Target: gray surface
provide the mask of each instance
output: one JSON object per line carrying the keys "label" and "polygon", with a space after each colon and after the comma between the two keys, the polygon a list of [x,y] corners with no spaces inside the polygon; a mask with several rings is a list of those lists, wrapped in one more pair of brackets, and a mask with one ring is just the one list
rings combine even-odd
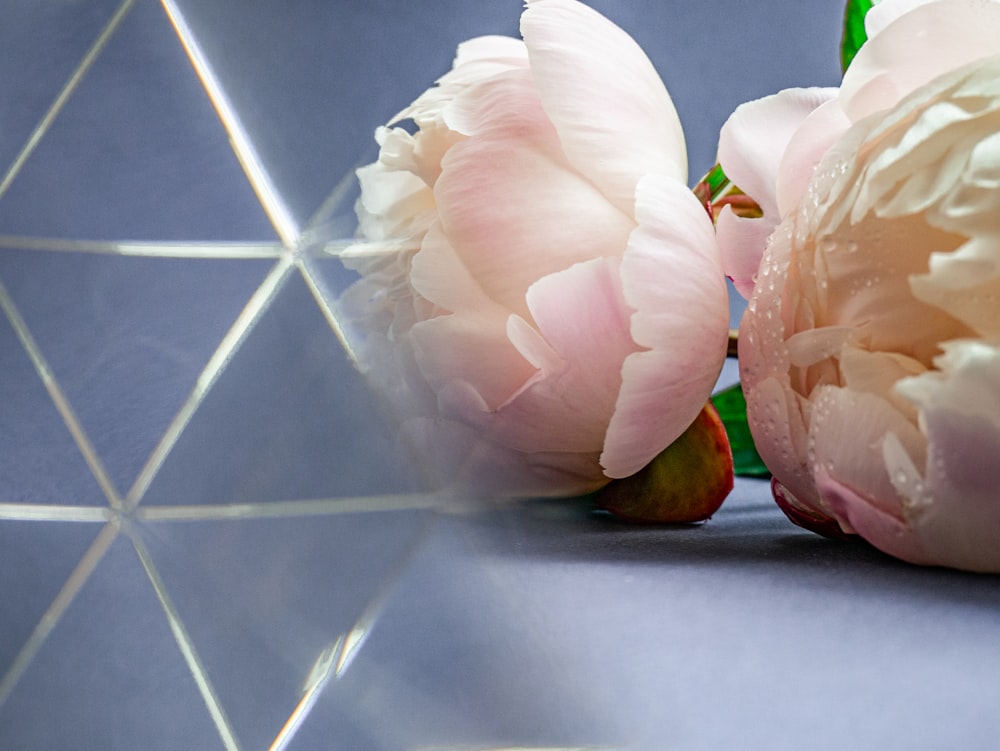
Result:
{"label": "gray surface", "polygon": [[[343,283],[332,262],[298,265],[279,248],[309,229],[327,235],[350,231],[350,168],[374,155],[370,131],[447,69],[457,41],[480,33],[515,33],[518,2],[180,2],[171,5],[215,76],[199,79],[160,3],[135,0],[54,118],[45,114],[118,7],[112,2],[40,3],[7,2],[0,33],[0,302],[0,628],[0,749],[472,749],[576,747],[646,749],[995,748],[1000,734],[1000,579],[905,566],[867,548],[824,541],[789,525],[770,501],[766,483],[741,480],[723,510],[704,526],[634,529],[561,501],[474,509],[438,508],[418,492],[372,400],[331,332],[319,292]],[[692,179],[711,166],[717,129],[737,102],[790,85],[836,83],[838,4],[772,3],[748,17],[745,4],[716,0],[683,6],[652,1],[596,4],[643,43],[672,91],[689,138]],[[274,189],[263,210],[229,142],[248,144]],[[204,87],[232,105],[221,122]],[[38,146],[15,161],[40,121]]]}

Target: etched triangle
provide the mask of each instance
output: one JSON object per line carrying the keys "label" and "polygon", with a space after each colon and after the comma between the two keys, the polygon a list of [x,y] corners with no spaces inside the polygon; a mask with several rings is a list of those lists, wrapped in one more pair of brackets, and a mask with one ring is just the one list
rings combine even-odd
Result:
{"label": "etched triangle", "polygon": [[99,43],[103,34],[114,21],[120,0],[95,0],[87,3],[11,3],[4,8],[4,21],[0,26],[0,67],[5,73],[0,79],[0,121],[3,125],[3,137],[0,141],[0,181],[16,161],[20,150],[28,144],[33,132],[41,125],[64,89],[72,80],[89,50]]}
{"label": "etched triangle", "polygon": [[87,505],[104,505],[107,501],[32,362],[6,317],[0,316],[0,402],[0,488],[0,503]]}
{"label": "etched triangle", "polygon": [[7,749],[110,748],[174,751],[178,749],[224,749],[224,745],[179,648],[163,610],[133,548],[125,537],[114,540],[0,710],[0,747]]}
{"label": "etched triangle", "polygon": [[384,513],[361,513],[288,519],[276,518],[221,521],[145,523],[140,530],[151,556],[198,651],[237,737],[249,748],[285,747],[272,744],[314,685],[319,690],[345,666],[348,650],[363,651],[364,630],[378,615],[378,609],[424,537],[430,511],[399,511]]}
{"label": "etched triangle", "polygon": [[247,241],[274,241],[276,237],[258,202],[229,143],[228,136],[159,2],[137,0],[0,200],[0,234],[96,240]]}
{"label": "etched triangle", "polygon": [[336,736],[346,747],[369,749],[411,748],[428,749],[519,749],[622,748],[623,729],[619,718],[606,711],[610,704],[602,687],[580,678],[581,654],[567,647],[567,622],[554,619],[544,603],[546,588],[561,585],[558,575],[551,578],[544,555],[535,566],[525,566],[512,541],[524,542],[524,530],[495,530],[517,524],[515,516],[483,508],[479,514],[442,515],[406,568],[347,670],[327,686],[289,746],[289,751],[304,751],[323,746],[324,739]]}
{"label": "etched triangle", "polygon": [[418,492],[411,467],[363,380],[342,349],[301,276],[293,272],[231,360],[176,443],[142,501],[143,505],[266,503],[307,499],[352,498]]}
{"label": "etched triangle", "polygon": [[[120,494],[127,491],[191,391],[216,348],[273,265],[273,261],[126,257],[95,254],[8,250],[0,254],[0,274],[25,323]],[[4,389],[25,388],[17,382],[4,384]],[[37,443],[31,442],[34,457],[40,454]]]}
{"label": "etched triangle", "polygon": [[0,610],[0,680],[8,675],[37,626],[97,536],[101,525],[72,523],[46,523],[31,521],[0,520],[0,590],[3,594],[3,606]]}

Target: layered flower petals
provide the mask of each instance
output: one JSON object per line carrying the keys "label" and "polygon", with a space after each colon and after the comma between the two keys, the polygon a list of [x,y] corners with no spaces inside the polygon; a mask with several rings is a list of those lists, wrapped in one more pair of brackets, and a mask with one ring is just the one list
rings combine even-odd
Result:
{"label": "layered flower petals", "polygon": [[[741,373],[754,438],[777,483],[776,498],[794,520],[812,528],[858,534],[882,550],[910,562],[1000,573],[1000,465],[1000,327],[1000,203],[1000,55],[943,74],[888,109],[854,124],[828,150],[799,198],[769,240],[741,330]],[[914,13],[945,4],[956,7],[950,0],[922,3]],[[899,20],[889,22],[882,34],[898,28]]]}
{"label": "layered flower petals", "polygon": [[690,425],[708,398],[727,346],[728,306],[726,289],[712,239],[712,225],[696,197],[679,182],[663,177],[645,177],[639,184],[636,201],[637,229],[632,233],[622,262],[622,281],[626,301],[635,311],[631,320],[631,337],[645,350],[629,355],[622,368],[622,386],[608,431],[601,462],[610,477],[627,477],[642,468],[659,452],[654,447],[668,445]]}
{"label": "layered flower petals", "polygon": [[778,219],[776,189],[778,170],[789,143],[797,130],[814,111],[835,96],[837,89],[809,88],[805,89],[787,89],[767,97],[740,105],[722,127],[719,138],[718,159],[728,177],[757,202],[766,217],[776,224]]}
{"label": "layered flower petals", "polygon": [[[797,131],[817,109],[821,109],[836,93],[835,89],[812,88],[808,89],[788,89],[771,96],[740,105],[720,130],[718,160],[727,176],[761,207],[762,216],[758,218],[737,217],[727,205],[718,216],[718,241],[724,269],[744,297],[749,297],[766,241],[780,220],[778,197],[779,176],[783,157]],[[797,183],[802,176],[793,168],[788,176]]]}
{"label": "layered flower petals", "polygon": [[403,437],[412,442],[425,477],[436,489],[477,496],[570,495],[588,493],[644,465],[684,431],[702,409],[724,360],[729,308],[710,219],[683,183],[686,168],[683,136],[670,98],[646,56],[622,30],[576,0],[531,0],[522,21],[526,42],[487,36],[461,45],[452,70],[399,114],[417,125],[413,134],[401,127],[379,129],[380,161],[359,170],[362,192],[358,207],[362,238],[344,253],[345,262],[361,276],[341,297],[345,318],[359,331],[357,356],[376,389],[386,395]]}
{"label": "layered flower petals", "polygon": [[[993,0],[882,0],[865,16],[868,39],[855,56],[838,89],[794,89],[739,106],[720,136],[720,161],[730,178],[761,205],[764,215],[761,221],[774,227],[798,207],[821,160],[855,123],[892,109],[913,92],[944,75],[974,61],[983,61],[997,53],[996,39],[1000,37],[1000,3]],[[765,233],[752,222],[727,221],[719,240],[726,274],[738,281],[741,292],[752,286],[745,271],[762,257]],[[899,202],[909,202],[909,196],[899,196]],[[904,171],[913,167],[907,157]]]}

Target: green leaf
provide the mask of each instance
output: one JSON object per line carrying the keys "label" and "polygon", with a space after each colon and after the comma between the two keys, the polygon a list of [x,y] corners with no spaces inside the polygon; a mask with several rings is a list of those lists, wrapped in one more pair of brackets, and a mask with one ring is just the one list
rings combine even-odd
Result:
{"label": "green leaf", "polygon": [[845,11],[841,49],[841,60],[842,70],[846,71],[858,51],[867,39],[867,35],[864,23],[865,16],[875,3],[874,0],[848,0]]}
{"label": "green leaf", "polygon": [[722,420],[728,436],[734,460],[734,471],[737,476],[758,477],[769,477],[770,473],[757,451],[747,421],[745,397],[739,383],[712,396],[711,400]]}

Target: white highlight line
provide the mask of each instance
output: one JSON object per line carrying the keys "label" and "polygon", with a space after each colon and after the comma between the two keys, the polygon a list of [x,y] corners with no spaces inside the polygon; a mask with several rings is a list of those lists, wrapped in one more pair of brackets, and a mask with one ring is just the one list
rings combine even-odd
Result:
{"label": "white highlight line", "polygon": [[0,196],[4,195],[57,116],[131,8],[134,4],[134,0],[124,0],[88,51],[35,128],[0,182]]}
{"label": "white highlight line", "polygon": [[321,516],[429,509],[442,505],[442,499],[433,495],[415,494],[283,501],[240,504],[158,506],[141,506],[134,512],[138,520],[153,522],[174,522],[240,520]]}
{"label": "white highlight line", "polygon": [[264,210],[286,248],[293,248],[296,244],[301,231],[268,174],[237,113],[231,104],[187,22],[174,0],[162,0],[162,4],[204,88],[229,136],[232,147],[243,169]]}
{"label": "white highlight line", "polygon": [[4,704],[30,664],[67,609],[117,536],[119,530],[115,524],[107,524],[100,532],[73,571],[46,611],[0,682],[0,707]]}
{"label": "white highlight line", "polygon": [[123,506],[121,499],[93,446],[57,382],[50,368],[17,309],[5,286],[0,281],[0,308],[5,313],[62,418],[109,503],[113,509],[119,509]]}
{"label": "white highlight line", "polygon": [[110,508],[99,506],[64,505],[25,503],[0,503],[0,519],[15,521],[51,521],[74,522],[108,522],[113,517]]}
{"label": "white highlight line", "polygon": [[0,235],[0,248],[33,251],[71,253],[81,253],[138,257],[192,259],[222,259],[245,260],[280,258],[285,249],[277,243],[212,243],[117,241],[93,241]]}
{"label": "white highlight line", "polygon": [[239,751],[240,747],[233,730],[203,665],[173,603],[170,598],[148,551],[136,534],[130,538],[165,613],[173,635],[193,677],[220,736],[227,751]]}
{"label": "white highlight line", "polygon": [[136,507],[192,417],[230,360],[260,316],[267,308],[294,266],[287,254],[279,260],[250,299],[220,343],[198,378],[193,389],[148,459],[126,496],[125,507],[130,510]]}

